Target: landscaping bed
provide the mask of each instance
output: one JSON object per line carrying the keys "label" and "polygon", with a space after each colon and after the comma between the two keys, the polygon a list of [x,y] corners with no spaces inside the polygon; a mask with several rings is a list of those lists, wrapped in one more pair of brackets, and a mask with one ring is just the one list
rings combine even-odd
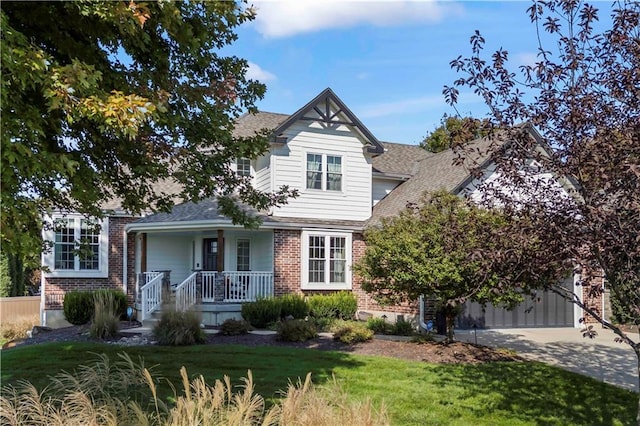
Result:
{"label": "landscaping bed", "polygon": [[[370,341],[352,344],[345,344],[326,336],[320,336],[306,342],[286,342],[278,341],[276,335],[249,334],[234,336],[226,336],[218,334],[208,334],[206,344],[236,344],[250,346],[284,346],[322,350],[338,351],[364,355],[384,356],[414,361],[423,361],[434,363],[456,364],[461,363],[477,363],[499,361],[518,361],[522,359],[511,352],[468,343],[458,342],[448,345],[435,342],[416,343],[404,340],[399,341],[375,338]],[[41,331],[30,338],[15,341],[5,344],[4,349],[9,349],[17,346],[53,342],[102,342],[101,340],[93,339],[88,335],[88,325],[68,327],[46,331]],[[127,329],[138,324],[122,321],[120,329]],[[114,343],[120,342],[123,335],[105,341]]]}

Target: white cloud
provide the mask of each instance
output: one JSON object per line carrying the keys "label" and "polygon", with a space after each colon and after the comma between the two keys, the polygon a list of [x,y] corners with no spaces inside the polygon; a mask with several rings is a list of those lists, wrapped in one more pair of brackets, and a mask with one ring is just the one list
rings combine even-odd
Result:
{"label": "white cloud", "polygon": [[523,52],[514,55],[514,58],[518,66],[527,65],[534,66],[539,59],[536,53],[530,52]]}
{"label": "white cloud", "polygon": [[272,38],[285,37],[301,33],[313,32],[333,28],[347,28],[362,24],[367,24],[377,26],[385,26],[404,25],[414,23],[438,22],[451,13],[458,13],[462,10],[459,4],[430,1],[413,2],[409,1],[354,1],[332,0],[282,0],[280,1],[264,1],[256,2],[257,15],[256,20],[257,31],[264,36]]}
{"label": "white cloud", "polygon": [[263,69],[258,65],[248,60],[248,68],[246,74],[246,78],[249,79],[257,80],[261,82],[265,82],[267,81],[274,80],[278,77],[272,73]]}
{"label": "white cloud", "polygon": [[359,108],[359,116],[362,118],[376,118],[403,113],[421,111],[431,108],[444,105],[444,99],[442,95],[431,95],[422,97],[397,100],[395,101],[372,104]]}
{"label": "white cloud", "polygon": [[[359,111],[358,116],[362,118],[377,118],[401,114],[410,114],[437,109],[440,115],[451,108],[445,102],[444,95],[440,94],[433,94],[421,97],[407,98],[388,102],[378,103],[367,105],[357,109]],[[458,108],[466,108],[483,103],[479,97],[470,92],[461,92],[458,98]]]}

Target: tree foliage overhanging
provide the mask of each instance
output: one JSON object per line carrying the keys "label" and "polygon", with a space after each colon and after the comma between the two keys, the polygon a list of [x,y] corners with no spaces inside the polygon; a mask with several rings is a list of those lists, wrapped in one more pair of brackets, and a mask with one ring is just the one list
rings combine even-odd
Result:
{"label": "tree foliage overhanging", "polygon": [[488,136],[490,129],[490,122],[487,120],[482,120],[471,117],[448,116],[445,114],[441,121],[441,125],[428,135],[420,142],[420,146],[430,152],[437,153],[448,149],[454,146],[466,143],[478,138]]}
{"label": "tree foliage overhanging", "polygon": [[432,194],[419,205],[410,205],[399,216],[383,220],[382,227],[369,229],[365,235],[367,246],[364,256],[355,269],[363,279],[362,288],[383,304],[398,304],[405,301],[415,300],[422,295],[436,301],[446,317],[448,340],[452,341],[454,320],[462,304],[469,300],[483,304],[490,303],[509,308],[513,308],[536,289],[549,288],[557,275],[568,272],[563,262],[549,262],[544,270],[535,271],[535,275],[521,272],[524,264],[539,253],[541,248],[535,239],[520,238],[511,231],[519,228],[526,219],[521,217],[516,221],[510,221],[498,211],[481,208],[458,196],[444,192]]}
{"label": "tree foliage overhanging", "polygon": [[[508,51],[501,49],[487,57],[484,51],[485,41],[479,31],[471,37],[471,56],[454,59],[450,65],[464,76],[443,91],[449,104],[456,105],[459,88],[471,88],[487,102],[494,128],[510,129],[511,143],[508,150],[491,149],[499,172],[513,182],[521,181],[523,166],[534,158],[538,169],[568,180],[574,187],[572,198],[555,198],[550,205],[542,206],[533,200],[511,210],[515,213],[526,211],[539,218],[533,227],[523,228],[521,233],[543,240],[548,253],[529,265],[531,270],[543,267],[546,259],[564,258],[582,266],[583,277],[604,272],[606,283],[616,301],[619,312],[631,324],[640,325],[640,8],[640,3],[633,1],[615,1],[610,10],[611,24],[602,31],[597,7],[584,1],[533,1],[527,12],[538,31],[539,46],[536,64],[521,66],[518,72],[510,67]],[[569,289],[557,288],[558,292],[580,305],[595,319],[616,332],[622,341],[629,343],[640,358],[640,344],[605,318],[600,307],[586,304]],[[533,150],[537,142],[515,125],[527,121],[539,130],[548,145],[546,152]],[[600,280],[581,281],[587,295],[598,296],[603,292]],[[501,195],[487,187],[487,201]],[[507,207],[515,205],[507,196],[499,200]],[[540,182],[540,191],[552,191],[551,187]],[[461,148],[460,155],[470,157]]]}
{"label": "tree foliage overhanging", "polygon": [[43,214],[52,210],[75,211],[100,218],[105,201],[117,200],[128,213],[168,209],[176,199],[197,201],[207,197],[220,196],[226,214],[237,222],[250,221],[229,199],[235,192],[241,201],[260,208],[283,202],[290,193],[287,188],[269,196],[251,189],[247,179],[236,176],[226,166],[236,157],[255,157],[269,147],[265,135],[234,140],[232,133],[234,120],[244,111],[253,111],[255,102],[264,95],[264,84],[246,78],[247,61],[236,57],[220,55],[220,49],[236,40],[235,28],[254,17],[253,10],[241,2],[83,2],[4,2],[0,13],[2,73],[1,91],[2,141],[1,201],[2,205],[2,246],[8,253],[39,253],[39,221]]}

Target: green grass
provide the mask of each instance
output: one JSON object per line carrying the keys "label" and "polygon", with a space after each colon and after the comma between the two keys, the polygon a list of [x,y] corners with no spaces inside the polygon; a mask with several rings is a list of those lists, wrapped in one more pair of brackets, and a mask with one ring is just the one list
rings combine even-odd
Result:
{"label": "green grass", "polygon": [[[315,383],[321,384],[334,376],[353,399],[371,398],[376,402],[384,400],[390,412],[393,424],[500,425],[622,425],[634,423],[637,394],[541,363],[504,362],[475,365],[437,365],[419,362],[409,362],[388,358],[359,356],[336,352],[328,352],[282,347],[254,347],[215,345],[180,347],[141,346],[124,348],[119,346],[85,343],[55,343],[20,347],[2,352],[2,384],[7,385],[26,378],[40,388],[48,384],[47,377],[61,370],[73,371],[78,365],[91,363],[95,358],[91,353],[106,353],[114,360],[118,352],[126,351],[132,358],[143,357],[147,366],[157,365],[153,370],[179,386],[179,368],[184,365],[192,378],[201,374],[210,383],[226,374],[236,383],[250,368],[254,376],[257,392],[267,398],[275,398],[288,382],[311,372]],[[162,391],[165,397],[172,393],[167,385]]]}

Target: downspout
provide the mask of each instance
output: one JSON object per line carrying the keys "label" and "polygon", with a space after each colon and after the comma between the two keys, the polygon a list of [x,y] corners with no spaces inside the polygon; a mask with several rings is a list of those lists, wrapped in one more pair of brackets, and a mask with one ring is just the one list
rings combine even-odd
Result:
{"label": "downspout", "polygon": [[128,286],[127,278],[128,278],[128,235],[125,229],[123,236],[123,270],[122,274],[123,283],[122,285],[125,296],[127,296]]}
{"label": "downspout", "polygon": [[45,275],[43,267],[45,265],[44,260],[45,262],[45,255],[43,251],[41,254],[40,285],[40,325],[44,327],[47,325],[45,309],[46,303],[45,305],[46,299],[46,288],[45,290],[46,282]]}
{"label": "downspout", "polygon": [[419,326],[419,330],[430,331],[427,326],[427,325],[424,321],[424,297],[422,294],[419,298],[419,318],[418,322]]}

